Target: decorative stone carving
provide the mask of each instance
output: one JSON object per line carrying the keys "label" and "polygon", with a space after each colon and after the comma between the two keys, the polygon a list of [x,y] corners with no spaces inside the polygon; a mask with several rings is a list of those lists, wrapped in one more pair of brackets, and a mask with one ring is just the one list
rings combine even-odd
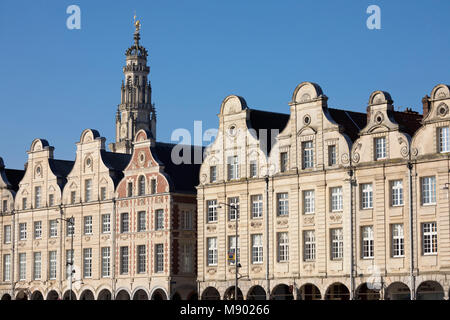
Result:
{"label": "decorative stone carving", "polygon": [[211,275],[215,274],[217,271],[215,268],[209,268],[208,270],[207,268],[207,273]]}
{"label": "decorative stone carving", "polygon": [[216,230],[216,226],[212,225],[211,226],[207,226],[207,231],[208,231],[212,232]]}
{"label": "decorative stone carving", "polygon": [[251,227],[256,228],[258,228],[262,226],[262,222],[258,222],[260,221],[256,222],[251,222]]}
{"label": "decorative stone carving", "polygon": [[360,154],[357,152],[354,153],[352,159],[353,157],[353,162],[358,163],[360,160]]}
{"label": "decorative stone carving", "polygon": [[104,235],[100,237],[102,238],[100,239],[105,240],[109,240],[110,239],[110,235]]}
{"label": "decorative stone carving", "polygon": [[345,154],[342,154],[341,158],[341,162],[344,164],[350,163],[349,162],[349,157],[348,153],[343,153]]}
{"label": "decorative stone carving", "polygon": [[312,272],[315,268],[315,264],[312,262],[308,263],[304,263],[303,265],[303,269],[307,272]]}
{"label": "decorative stone carving", "polygon": [[251,271],[256,273],[261,272],[262,268],[259,266],[253,266],[251,269]]}
{"label": "decorative stone carving", "polygon": [[437,116],[442,117],[444,117],[448,115],[448,110],[449,110],[447,105],[444,103],[442,103],[438,106],[437,111]]}
{"label": "decorative stone carving", "polygon": [[304,224],[308,224],[310,225],[315,223],[315,219],[314,216],[307,216],[309,217],[305,217],[304,220]]}
{"label": "decorative stone carving", "polygon": [[332,223],[341,223],[342,221],[342,214],[338,213],[332,213],[330,216],[330,221],[331,219]]}

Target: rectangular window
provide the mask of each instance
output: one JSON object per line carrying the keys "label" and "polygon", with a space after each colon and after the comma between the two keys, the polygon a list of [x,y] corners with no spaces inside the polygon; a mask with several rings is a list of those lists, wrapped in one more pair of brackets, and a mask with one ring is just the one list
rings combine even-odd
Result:
{"label": "rectangular window", "polygon": [[49,254],[49,279],[52,280],[56,279],[57,275],[57,251],[50,251]]}
{"label": "rectangular window", "polygon": [[5,225],[4,228],[4,243],[6,244],[11,243],[11,225]]}
{"label": "rectangular window", "polygon": [[315,232],[313,231],[305,231],[304,234],[304,261],[314,261],[315,259],[316,252],[315,239]]}
{"label": "rectangular window", "polygon": [[188,211],[182,211],[180,217],[181,217],[181,221],[180,225],[183,230],[192,230],[193,221],[192,220],[192,212]]}
{"label": "rectangular window", "polygon": [[76,200],[76,191],[71,191],[70,196],[70,202],[71,204],[75,204]]}
{"label": "rectangular window", "polygon": [[331,190],[331,211],[335,212],[336,211],[342,211],[343,209],[343,200],[342,187],[332,187]]}
{"label": "rectangular window", "polygon": [[314,164],[313,149],[313,141],[305,141],[307,142],[302,142],[302,146],[303,164],[302,168],[304,169],[313,168]]}
{"label": "rectangular window", "polygon": [[237,219],[235,218],[239,219],[239,210],[240,212],[239,205],[239,197],[230,197],[228,200],[228,205],[229,203],[228,210],[228,217],[229,221],[233,221]]}
{"label": "rectangular window", "polygon": [[396,180],[391,182],[391,205],[394,206],[401,206],[404,204],[403,199],[403,187],[402,180]]}
{"label": "rectangular window", "polygon": [[442,153],[449,152],[450,150],[449,128],[450,127],[442,127],[438,129],[439,141],[439,152]]}
{"label": "rectangular window", "polygon": [[3,200],[2,205],[2,212],[7,212],[8,210],[8,202],[7,200]]}
{"label": "rectangular window", "polygon": [[[238,263],[240,262],[240,254],[239,241],[239,237],[237,238],[237,242],[236,240],[236,236],[229,236],[228,239],[228,252],[229,254],[233,254]],[[236,261],[232,260],[228,260],[231,265],[234,265]]]}
{"label": "rectangular window", "polygon": [[145,273],[146,271],[146,246],[144,245],[138,245],[137,248],[137,272],[140,273]]}
{"label": "rectangular window", "polygon": [[281,232],[277,234],[278,246],[278,251],[277,258],[278,262],[288,262],[289,260],[289,244],[288,233],[286,232]]}
{"label": "rectangular window", "polygon": [[106,187],[101,187],[100,190],[100,200],[102,200],[102,201],[106,200]]}
{"label": "rectangular window", "polygon": [[57,237],[58,232],[57,229],[58,224],[56,219],[49,221],[49,236],[50,238]]}
{"label": "rectangular window", "polygon": [[343,232],[342,228],[337,228],[339,229],[331,229],[331,259],[334,260],[342,259],[343,257]]}
{"label": "rectangular window", "polygon": [[261,218],[263,214],[263,202],[262,195],[252,195],[251,198],[252,218]]}
{"label": "rectangular window", "polygon": [[382,138],[376,138],[374,139],[375,149],[375,160],[384,159],[386,158],[386,138],[384,137],[380,137]]}
{"label": "rectangular window", "polygon": [[277,196],[277,204],[278,204],[277,208],[277,212],[278,216],[287,216],[289,213],[289,206],[288,193],[278,193]]}
{"label": "rectangular window", "polygon": [[20,223],[19,226],[19,240],[26,240],[27,238],[27,224],[25,223]]}
{"label": "rectangular window", "polygon": [[164,245],[162,244],[156,244],[155,247],[155,256],[156,254],[155,261],[155,272],[158,273],[164,272]]}
{"label": "rectangular window", "polygon": [[315,191],[313,190],[307,190],[303,192],[303,204],[304,214],[313,214],[315,211]]}
{"label": "rectangular window", "polygon": [[252,263],[255,264],[259,264],[263,263],[263,239],[262,234],[254,234],[251,236],[252,242],[252,251],[251,255]]}
{"label": "rectangular window", "polygon": [[124,246],[120,247],[120,274],[128,274],[128,270],[129,262],[128,263],[129,257],[129,249],[127,246]]}
{"label": "rectangular window", "polygon": [[217,209],[218,205],[217,204],[217,200],[208,200],[207,203],[207,209],[208,207],[207,216],[207,222],[216,222],[217,220]]}
{"label": "rectangular window", "polygon": [[182,268],[182,272],[187,273],[189,273],[193,272],[193,248],[191,244],[189,243],[183,243],[181,247],[181,254]]}
{"label": "rectangular window", "polygon": [[92,222],[92,216],[85,216],[84,219],[84,234],[87,235],[91,235],[93,233]]}
{"label": "rectangular window", "polygon": [[19,280],[22,281],[26,280],[26,253],[19,253]]}
{"label": "rectangular window", "polygon": [[232,180],[240,178],[239,177],[239,171],[238,156],[230,156],[227,158],[228,176],[228,180]]}
{"label": "rectangular window", "polygon": [[132,182],[128,182],[127,187],[127,195],[128,197],[132,197],[133,193],[133,184]]}
{"label": "rectangular window", "polygon": [[361,184],[361,190],[362,200],[361,198],[362,209],[369,209],[373,208],[373,191],[372,184]]}
{"label": "rectangular window", "polygon": [[83,276],[84,278],[88,278],[92,277],[92,248],[84,248],[83,251]]}
{"label": "rectangular window", "polygon": [[125,233],[129,232],[129,214],[127,213],[122,213],[121,216],[120,227],[121,233]]}
{"label": "rectangular window", "polygon": [[207,258],[207,265],[212,266],[218,265],[217,264],[217,238],[213,237],[211,238],[207,238],[208,251]]}
{"label": "rectangular window", "polygon": [[90,179],[86,179],[85,182],[85,200],[86,202],[90,202],[92,199],[92,180]]}
{"label": "rectangular window", "polygon": [[34,252],[33,257],[34,262],[33,265],[33,280],[37,280],[41,279],[41,252]]}
{"label": "rectangular window", "polygon": [[36,186],[35,189],[35,208],[40,208],[42,204],[41,199],[42,199],[41,188],[40,186]]}
{"label": "rectangular window", "polygon": [[49,201],[48,206],[52,207],[53,206],[55,205],[54,200],[54,194],[49,194]]}
{"label": "rectangular window", "polygon": [[103,247],[101,248],[102,258],[101,267],[102,277],[110,277],[110,254],[111,252],[110,247]]}
{"label": "rectangular window", "polygon": [[138,213],[138,227],[137,225],[138,232],[142,232],[146,230],[146,213],[145,211],[141,211],[139,212]]}
{"label": "rectangular window", "polygon": [[66,279],[69,279],[71,276],[70,271],[73,270],[71,266],[73,263],[74,255],[74,251],[72,250],[66,250]]}
{"label": "rectangular window", "polygon": [[337,161],[336,145],[332,145],[328,146],[328,164],[329,166],[333,166],[336,165]]}
{"label": "rectangular window", "polygon": [[436,202],[436,178],[437,177],[434,176],[430,177],[424,177],[421,179],[422,183],[422,204],[426,205],[429,204],[435,204]]}
{"label": "rectangular window", "polygon": [[3,257],[3,280],[6,281],[11,281],[11,255],[9,254],[5,254]]}
{"label": "rectangular window", "polygon": [[110,233],[111,229],[111,218],[110,214],[103,214],[102,217],[102,233]]}
{"label": "rectangular window", "polygon": [[373,227],[371,226],[367,226],[362,228],[362,258],[364,259],[369,258],[373,258],[374,256],[374,236]]}
{"label": "rectangular window", "polygon": [[151,186],[150,184],[151,190],[151,194],[155,194],[156,192],[156,179],[151,179]]}
{"label": "rectangular window", "polygon": [[155,211],[155,220],[156,218],[155,225],[155,230],[160,230],[164,229],[164,211],[163,209],[159,209]]}
{"label": "rectangular window", "polygon": [[422,233],[423,253],[424,255],[428,255],[437,254],[437,226],[435,222],[432,222],[428,223],[423,223],[422,226]]}
{"label": "rectangular window", "polygon": [[22,209],[25,210],[27,209],[27,198],[25,197],[23,198],[22,199]]}
{"label": "rectangular window", "polygon": [[286,152],[281,152],[280,155],[280,172],[286,172],[288,167],[288,153]]}
{"label": "rectangular window", "polygon": [[75,228],[74,223],[75,225],[75,218],[72,217],[67,220],[69,221],[66,221],[66,235],[69,236],[74,236]]}
{"label": "rectangular window", "polygon": [[250,163],[250,167],[249,169],[250,173],[250,177],[257,177],[257,164],[256,160],[251,160]]}
{"label": "rectangular window", "polygon": [[217,178],[217,170],[216,166],[210,166],[210,183],[216,182]]}
{"label": "rectangular window", "polygon": [[34,224],[34,239],[41,239],[42,237],[42,221],[35,221]]}
{"label": "rectangular window", "polygon": [[391,228],[392,234],[392,256],[395,257],[403,257],[404,255],[404,234],[403,225],[401,224],[393,224]]}

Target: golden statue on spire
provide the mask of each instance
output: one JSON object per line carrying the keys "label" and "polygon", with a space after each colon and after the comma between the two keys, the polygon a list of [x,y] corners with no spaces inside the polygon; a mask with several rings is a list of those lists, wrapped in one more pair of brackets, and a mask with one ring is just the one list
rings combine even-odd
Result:
{"label": "golden statue on spire", "polygon": [[134,17],[134,23],[136,30],[136,32],[139,32],[140,30],[141,25],[139,20],[136,20],[136,12],[135,10]]}

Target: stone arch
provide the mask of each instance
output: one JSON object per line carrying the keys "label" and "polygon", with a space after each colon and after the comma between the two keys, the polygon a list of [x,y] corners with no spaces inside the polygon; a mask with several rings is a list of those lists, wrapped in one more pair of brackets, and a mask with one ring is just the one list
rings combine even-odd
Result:
{"label": "stone arch", "polygon": [[131,300],[131,296],[129,291],[126,289],[122,288],[118,290],[116,296],[115,295],[115,300]]}
{"label": "stone arch", "polygon": [[339,282],[338,282],[331,284],[327,289],[325,297],[325,300],[349,300],[350,296],[350,294],[348,288],[343,284]]}
{"label": "stone arch", "polygon": [[220,300],[220,294],[216,288],[212,287],[207,287],[203,292],[201,296],[201,300]]}
{"label": "stone arch", "polygon": [[95,139],[100,137],[100,135],[98,131],[94,129],[84,129],[80,137],[80,143],[84,143],[93,141]]}
{"label": "stone arch", "polygon": [[358,300],[380,300],[380,291],[369,287],[367,283],[363,283],[358,286],[358,287],[355,292],[355,299]]}
{"label": "stone arch", "polygon": [[47,294],[46,300],[59,300],[59,296],[58,292],[54,290],[50,290]]}
{"label": "stone arch", "polygon": [[411,292],[409,287],[405,284],[401,282],[397,281],[392,283],[387,287],[385,295],[385,300],[410,300],[411,298]]}
{"label": "stone arch", "polygon": [[77,300],[76,293],[75,295],[74,291],[68,290],[63,294],[63,300]]}
{"label": "stone arch", "polygon": [[84,292],[83,290],[80,296],[80,299],[78,300],[95,300],[93,292],[89,289],[85,289]]}
{"label": "stone arch", "polygon": [[36,138],[38,139],[34,139],[31,145],[30,150],[31,152],[40,151],[47,147],[49,147],[49,144],[47,140],[43,139],[42,139]]}
{"label": "stone arch", "polygon": [[271,292],[270,300],[293,300],[293,296],[292,292],[291,287],[285,284],[279,284],[273,288]]}
{"label": "stone arch", "polygon": [[8,301],[12,300],[11,297],[11,295],[7,293],[5,294],[3,294],[1,298],[2,301]]}
{"label": "stone arch", "polygon": [[258,285],[254,285],[256,286],[252,286],[248,291],[246,300],[266,300],[267,298],[267,294],[265,290],[262,286]]}
{"label": "stone arch", "polygon": [[141,287],[139,287],[135,289],[132,295],[134,301],[135,300],[149,300],[149,295],[146,289]]}
{"label": "stone arch", "polygon": [[241,290],[238,286],[237,291],[237,299],[235,299],[235,286],[230,286],[232,287],[227,288],[224,294],[223,299],[224,300],[243,300],[243,295]]}
{"label": "stone arch", "polygon": [[17,294],[15,300],[28,300],[28,294],[26,290],[20,290]]}
{"label": "stone arch", "polygon": [[228,95],[223,101],[221,105],[220,112],[220,114],[224,115],[229,114],[238,113],[245,109],[247,109],[247,104],[244,98],[241,97],[236,95]]}
{"label": "stone arch", "polygon": [[440,283],[439,283],[435,281],[428,280],[421,283],[418,287],[416,293],[416,299],[419,300],[443,300],[445,295],[444,290]]}
{"label": "stone arch", "polygon": [[297,299],[300,300],[321,300],[322,296],[321,295],[320,289],[315,285],[311,283],[305,283],[307,284],[302,285],[298,291]]}
{"label": "stone arch", "polygon": [[156,288],[154,289],[153,289],[150,295],[151,296],[151,300],[168,300],[168,295],[166,291],[162,288]]}
{"label": "stone arch", "polygon": [[141,142],[149,140],[149,137],[151,137],[151,133],[148,131],[144,129],[140,129],[136,134],[134,138],[134,142]]}
{"label": "stone arch", "polygon": [[108,289],[103,289],[98,293],[97,297],[97,300],[111,300],[112,298],[112,294],[110,290]]}
{"label": "stone arch", "polygon": [[378,90],[373,92],[372,92],[370,96],[368,105],[391,104],[393,103],[393,101],[390,94],[387,92]]}
{"label": "stone arch", "polygon": [[305,103],[313,100],[323,95],[323,92],[321,88],[318,84],[311,82],[301,82],[295,89],[293,93],[292,100],[293,103]]}
{"label": "stone arch", "polygon": [[450,98],[450,88],[448,85],[442,84],[437,84],[433,89],[431,93],[431,99],[436,100]]}
{"label": "stone arch", "polygon": [[38,290],[35,290],[31,295],[30,300],[44,300],[43,294]]}

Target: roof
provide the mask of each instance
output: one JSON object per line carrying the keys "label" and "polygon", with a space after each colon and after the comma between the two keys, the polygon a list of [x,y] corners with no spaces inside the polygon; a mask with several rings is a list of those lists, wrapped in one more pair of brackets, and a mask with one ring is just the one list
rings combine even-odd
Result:
{"label": "roof", "polygon": [[62,160],[54,159],[50,158],[48,160],[50,168],[55,175],[56,177],[63,178],[67,177],[74,165],[74,161]]}
{"label": "roof", "polygon": [[[288,121],[291,115],[287,114],[270,112],[252,109],[249,109],[250,115],[250,127],[256,130],[257,137],[260,139],[260,129],[267,129],[267,142],[269,142],[267,148],[267,153],[269,153],[272,147],[275,142],[276,136],[272,136],[271,131],[273,129],[277,129],[280,133],[286,126]],[[264,146],[265,141],[260,141],[262,150]]]}
{"label": "roof", "polygon": [[421,128],[423,115],[416,112],[406,111],[401,112],[399,111],[394,111],[390,114],[393,114],[394,120],[400,125],[399,130],[403,132],[407,133],[412,137],[419,128]]}
{"label": "roof", "polygon": [[100,151],[102,160],[106,167],[110,169],[110,175],[113,180],[115,187],[123,177],[123,171],[130,161],[132,156],[129,154],[118,153],[110,152],[103,150]]}
{"label": "roof", "polygon": [[328,108],[329,113],[335,122],[343,126],[344,130],[344,133],[348,135],[352,142],[356,141],[358,139],[360,130],[361,130],[366,126],[367,120],[367,115],[364,113],[357,112],[345,110],[340,109]]}
{"label": "roof", "polygon": [[[199,174],[201,163],[194,163],[194,158],[195,152],[200,152],[201,156],[200,161],[202,161],[204,147],[184,145],[178,145],[182,151],[183,148],[190,148],[191,152],[190,158],[191,162],[190,164],[183,163],[179,164],[175,164],[172,159],[172,151],[176,144],[157,142],[156,141],[155,146],[151,147],[151,152],[158,162],[160,162],[164,167],[164,171],[168,176],[170,187],[170,191],[179,192],[189,192],[196,193],[195,185],[196,187],[199,183]],[[183,156],[181,152],[180,156]]]}
{"label": "roof", "polygon": [[5,171],[6,177],[11,186],[11,189],[17,192],[19,188],[19,184],[23,177],[24,177],[25,171],[26,170],[7,169],[5,169]]}

